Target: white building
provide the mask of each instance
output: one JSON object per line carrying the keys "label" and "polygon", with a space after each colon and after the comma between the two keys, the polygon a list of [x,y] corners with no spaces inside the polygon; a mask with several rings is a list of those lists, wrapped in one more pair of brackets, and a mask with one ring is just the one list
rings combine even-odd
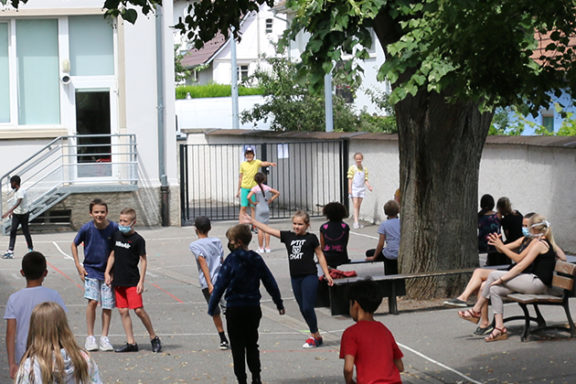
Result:
{"label": "white building", "polygon": [[[119,20],[110,20],[103,17],[103,0],[30,0],[16,11],[8,3],[0,6],[0,148],[3,155],[0,170],[4,208],[8,189],[7,176],[20,173],[24,187],[38,199],[37,204],[46,208],[56,205],[75,213],[82,206],[85,219],[89,195],[117,194],[107,198],[119,205],[130,205],[138,210],[140,223],[178,222],[178,206],[170,207],[161,204],[158,191],[178,193],[174,107],[174,80],[172,21],[172,3],[167,1],[158,13],[145,16],[140,14],[135,25]],[[45,197],[47,190],[63,192],[49,202]],[[85,195],[78,199],[78,191]]]}

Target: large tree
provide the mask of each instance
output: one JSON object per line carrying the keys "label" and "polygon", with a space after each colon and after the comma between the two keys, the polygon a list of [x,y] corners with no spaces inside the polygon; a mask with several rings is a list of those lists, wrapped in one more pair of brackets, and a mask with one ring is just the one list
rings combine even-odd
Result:
{"label": "large tree", "polygon": [[[575,0],[286,0],[201,0],[191,5],[190,14],[177,25],[199,46],[219,32],[237,34],[242,15],[257,10],[262,3],[286,7],[293,20],[288,38],[294,38],[299,31],[307,31],[310,37],[302,57],[302,70],[319,89],[324,75],[346,52],[362,60],[372,42],[370,27],[374,30],[387,58],[379,73],[380,79],[388,79],[392,85],[392,94],[399,133],[400,173],[402,196],[402,232],[400,266],[402,272],[430,271],[475,266],[478,262],[476,244],[476,218],[479,164],[495,106],[527,106],[533,111],[550,104],[552,96],[573,90],[576,83],[575,53],[570,38],[576,29]],[[150,0],[106,0],[105,5],[113,15],[120,15],[132,22],[135,18],[134,7],[143,7],[146,12],[162,1]],[[421,296],[434,294],[438,287],[434,282],[425,282],[419,286]],[[356,63],[348,63],[351,77],[359,70]],[[538,35],[545,42],[539,47]]]}

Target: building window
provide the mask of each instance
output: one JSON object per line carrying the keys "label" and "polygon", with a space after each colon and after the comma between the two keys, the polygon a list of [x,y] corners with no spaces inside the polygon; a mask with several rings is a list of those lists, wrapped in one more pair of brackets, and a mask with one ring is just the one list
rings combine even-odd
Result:
{"label": "building window", "polygon": [[554,132],[554,117],[553,113],[551,113],[547,111],[547,112],[542,113],[542,126],[544,126],[546,130],[550,132]]}
{"label": "building window", "polygon": [[273,19],[271,18],[267,18],[265,22],[265,33],[268,34],[272,33],[273,31]]}
{"label": "building window", "polygon": [[239,66],[238,67],[238,82],[240,82],[247,81],[249,76],[249,65],[241,65]]}
{"label": "building window", "polygon": [[8,52],[8,23],[0,23],[0,123],[10,123],[10,91],[9,86],[10,86]]}
{"label": "building window", "polygon": [[108,20],[102,17],[86,16],[75,16],[69,18],[70,70],[70,74],[74,76],[87,76],[114,75],[114,61],[113,30]]}

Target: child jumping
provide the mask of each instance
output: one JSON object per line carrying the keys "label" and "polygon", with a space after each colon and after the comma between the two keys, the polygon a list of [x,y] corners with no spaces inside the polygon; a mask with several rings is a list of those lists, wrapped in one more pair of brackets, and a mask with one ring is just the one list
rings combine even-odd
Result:
{"label": "child jumping", "polygon": [[[270,212],[269,205],[278,198],[280,193],[275,189],[272,188],[265,184],[266,177],[263,173],[259,172],[254,176],[254,179],[257,184],[250,191],[247,198],[251,202],[256,205],[254,218],[261,223],[268,224],[270,217]],[[261,230],[258,230],[258,241],[259,247],[257,252],[261,254],[264,252],[269,253],[271,252],[270,245],[270,235]],[[253,198],[253,197],[255,197],[255,202]]]}
{"label": "child jumping", "polygon": [[44,280],[48,272],[46,267],[47,263],[44,255],[39,252],[28,252],[22,259],[21,275],[26,278],[26,287],[12,294],[7,301],[4,318],[6,321],[6,347],[9,367],[10,377],[15,378],[18,368],[19,363],[26,350],[26,346],[30,324],[30,317],[33,310],[36,305],[47,301],[55,302],[65,309],[64,303],[58,292],[52,289],[42,286]]}
{"label": "child jumping", "polygon": [[230,337],[235,375],[239,384],[247,384],[247,377],[245,367],[245,359],[247,363],[252,376],[252,384],[261,384],[261,369],[258,345],[258,328],[262,314],[260,304],[261,295],[259,291],[260,280],[275,303],[280,315],[284,315],[285,311],[278,286],[273,276],[260,255],[248,249],[252,236],[250,229],[247,225],[239,224],[229,229],[226,234],[229,241],[228,247],[232,253],[225,259],[209,303],[208,314],[214,315],[222,296],[226,290],[226,313],[228,333]]}
{"label": "child jumping", "polygon": [[[214,285],[218,279],[219,272],[221,268],[224,256],[222,246],[220,239],[213,237],[209,237],[208,233],[211,229],[211,223],[209,217],[201,216],[195,219],[195,231],[199,239],[190,243],[189,248],[196,260],[197,264],[199,282],[201,286],[202,292],[207,302],[209,301],[214,289]],[[212,318],[220,338],[220,349],[225,350],[229,348],[228,342],[223,327],[220,308],[217,306],[214,311]]]}
{"label": "child jumping", "polygon": [[[340,358],[344,360],[344,376],[346,384],[359,383],[402,383],[400,374],[404,369],[402,359],[403,355],[396,343],[392,334],[386,326],[374,319],[374,313],[382,301],[382,297],[376,297],[373,293],[378,291],[378,287],[371,281],[362,281],[351,286],[350,293],[350,315],[356,323],[345,330],[342,335],[340,351]],[[354,366],[356,366],[357,380],[353,380]]]}
{"label": "child jumping", "polygon": [[15,384],[52,383],[70,383],[99,384],[103,383],[100,377],[98,367],[89,354],[78,346],[68,324],[65,312],[59,304],[52,302],[45,302],[35,306],[30,319],[30,331],[28,335],[27,348],[20,366]]}
{"label": "child jumping", "polygon": [[349,167],[347,174],[349,196],[353,202],[353,215],[354,221],[353,228],[356,229],[360,228],[359,221],[359,213],[362,202],[365,195],[365,188],[366,186],[370,192],[373,188],[368,181],[368,170],[362,164],[363,158],[363,154],[357,151],[354,155],[355,164]]}
{"label": "child jumping", "polygon": [[255,159],[255,153],[253,147],[246,147],[244,155],[246,160],[241,163],[238,182],[238,189],[236,197],[240,197],[241,205],[239,215],[239,220],[242,220],[242,216],[246,213],[247,207],[251,205],[251,215],[254,217],[255,212],[248,199],[248,195],[250,191],[256,184],[254,177],[261,167],[276,166],[276,163]]}
{"label": "child jumping", "polygon": [[[160,339],[155,333],[149,316],[143,306],[142,296],[147,266],[147,259],[144,238],[134,231],[136,220],[136,211],[131,208],[125,208],[120,213],[118,224],[119,230],[113,237],[114,245],[108,261],[105,273],[106,284],[114,286],[116,305],[119,311],[127,339],[127,344],[114,352],[137,352],[139,348],[134,339],[132,324],[129,312],[132,308],[142,322],[149,334],[153,352],[161,352],[162,348]],[[140,262],[140,272],[137,266]]]}
{"label": "child jumping", "polygon": [[244,221],[269,234],[280,239],[285,244],[288,255],[292,289],[302,315],[307,323],[311,336],[303,343],[303,348],[312,348],[319,347],[323,341],[318,330],[317,321],[314,307],[316,300],[318,284],[318,273],[314,257],[316,256],[329,286],[333,286],[333,281],[329,273],[327,263],[316,235],[307,232],[310,225],[309,215],[304,211],[298,210],[292,218],[292,231],[281,231],[259,222],[246,215],[244,217]]}
{"label": "child jumping", "polygon": [[[107,219],[108,207],[106,203],[100,199],[93,199],[89,205],[89,213],[93,220],[83,225],[78,232],[71,246],[72,255],[80,278],[84,283],[84,298],[88,300],[86,312],[87,337],[85,343],[85,349],[89,351],[99,350],[103,351],[112,351],[113,347],[108,338],[110,324],[112,313],[115,303],[113,290],[105,281],[104,275],[111,249],[113,235],[118,231],[118,224]],[[94,330],[97,307],[100,301],[102,308],[101,320],[102,324],[102,331],[98,344],[94,334]],[[84,258],[83,263],[79,262],[78,247],[83,244]]]}
{"label": "child jumping", "polygon": [[347,216],[346,208],[339,202],[332,202],[323,207],[323,213],[329,221],[321,225],[320,230],[320,242],[321,248],[326,258],[328,266],[335,268],[342,264],[349,262],[347,251],[347,246],[349,238],[350,227],[342,220]]}
{"label": "child jumping", "polygon": [[8,249],[2,258],[5,259],[13,259],[14,255],[14,250],[18,227],[21,226],[28,248],[28,252],[33,251],[33,244],[28,225],[29,216],[27,200],[25,190],[21,186],[21,178],[17,175],[15,175],[10,178],[11,187],[14,191],[14,205],[7,212],[2,215],[2,219],[7,217],[11,217],[11,225],[9,245]]}

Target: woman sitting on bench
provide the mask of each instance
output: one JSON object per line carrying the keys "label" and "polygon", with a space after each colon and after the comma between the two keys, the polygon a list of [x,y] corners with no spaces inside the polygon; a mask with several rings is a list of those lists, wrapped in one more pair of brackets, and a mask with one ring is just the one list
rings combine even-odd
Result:
{"label": "woman sitting on bench", "polygon": [[[526,256],[508,271],[494,271],[490,273],[473,308],[457,312],[460,318],[478,324],[483,308],[487,306],[490,299],[493,308],[495,323],[494,329],[484,340],[488,342],[507,339],[509,335],[504,327],[503,312],[503,297],[513,292],[532,294],[538,294],[546,292],[551,284],[556,258],[556,246],[549,223],[543,216],[536,214],[529,219],[528,227],[530,236],[534,238],[534,242],[528,247]],[[489,244],[502,248],[501,240],[495,235],[490,235]]]}

